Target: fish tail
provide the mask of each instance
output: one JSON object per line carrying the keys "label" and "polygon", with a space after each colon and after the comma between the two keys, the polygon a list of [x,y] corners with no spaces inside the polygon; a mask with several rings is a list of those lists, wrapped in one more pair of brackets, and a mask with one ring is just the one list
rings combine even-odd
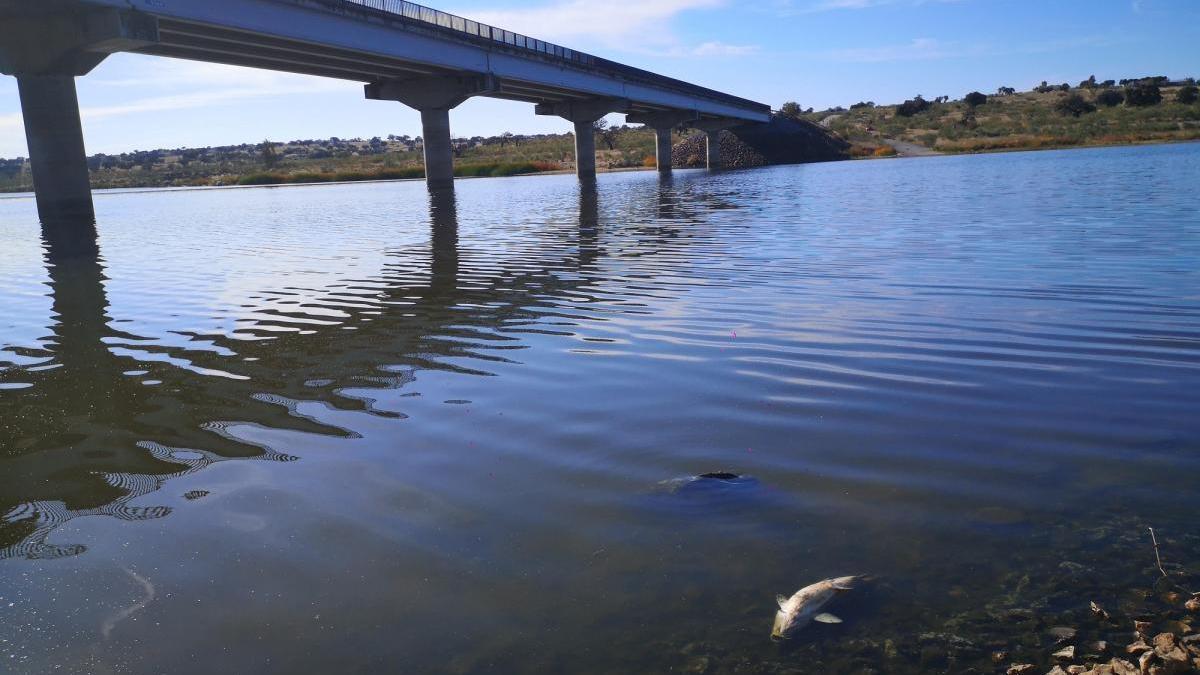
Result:
{"label": "fish tail", "polygon": [[853,590],[862,584],[870,581],[873,579],[866,575],[859,575],[857,576],[848,576],[832,579],[830,582],[835,589],[844,591]]}

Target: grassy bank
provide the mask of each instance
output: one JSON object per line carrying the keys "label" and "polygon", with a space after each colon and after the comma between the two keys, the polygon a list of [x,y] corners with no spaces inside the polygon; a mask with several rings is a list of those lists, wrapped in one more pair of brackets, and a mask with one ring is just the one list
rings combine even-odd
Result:
{"label": "grassy bank", "polygon": [[[244,186],[290,184],[302,184],[411,179],[422,179],[426,175],[422,167],[384,168],[360,171],[320,172],[307,172],[303,171],[292,173],[268,172],[250,174],[237,180],[237,184]],[[511,162],[503,163],[493,162],[463,165],[455,167],[455,175],[461,177],[502,177],[559,171],[562,167],[558,163],[542,162]]]}
{"label": "grassy bank", "polygon": [[[117,155],[95,155],[89,158],[92,186],[97,189],[113,189],[343,182],[423,178],[424,174],[421,139],[391,136],[384,139],[324,139],[205,148],[186,148],[134,152]],[[544,172],[574,170],[574,137],[567,133],[530,136],[507,135],[454,140],[456,175],[467,177],[510,176]],[[654,133],[640,128],[622,127],[603,130],[597,139],[597,166],[604,171],[645,166],[648,157],[653,162]],[[24,160],[0,160],[0,192],[21,192],[33,190],[30,164]]]}
{"label": "grassy bank", "polygon": [[850,108],[807,113],[804,117],[820,123],[853,143],[855,156],[885,156],[889,140],[910,143],[946,153],[965,153],[1134,144],[1200,140],[1200,102],[1181,103],[1182,86],[1158,86],[1159,101],[1135,104],[1124,99],[1129,87],[1095,85],[1064,88],[1060,86],[1051,90],[1015,92],[957,100],[915,98],[903,104],[891,105],[859,104]]}

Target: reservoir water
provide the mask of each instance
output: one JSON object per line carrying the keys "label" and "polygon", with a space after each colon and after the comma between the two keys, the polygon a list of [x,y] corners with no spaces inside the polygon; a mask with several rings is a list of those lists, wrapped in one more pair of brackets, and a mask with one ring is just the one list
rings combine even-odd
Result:
{"label": "reservoir water", "polygon": [[[1200,144],[779,167],[738,173],[606,174],[592,190],[565,176],[460,181],[455,195],[430,197],[421,183],[97,194],[97,241],[44,238],[30,198],[0,199],[0,670],[13,673],[584,673],[993,672],[992,651],[1016,662],[1049,663],[1049,626],[1088,630],[1089,601],[1131,617],[1161,602],[1149,526],[1172,573],[1200,567]],[[869,573],[875,581],[829,607],[844,623],[810,626],[786,644],[769,641],[776,598],[822,578]],[[686,480],[713,471],[742,478]]]}

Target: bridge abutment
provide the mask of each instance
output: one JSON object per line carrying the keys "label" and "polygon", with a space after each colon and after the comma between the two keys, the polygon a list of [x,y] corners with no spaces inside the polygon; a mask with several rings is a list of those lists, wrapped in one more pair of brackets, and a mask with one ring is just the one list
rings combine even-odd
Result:
{"label": "bridge abutment", "polygon": [[627,99],[611,98],[599,98],[595,99],[566,102],[538,104],[535,108],[535,114],[561,117],[574,124],[577,175],[581,181],[595,181],[597,171],[595,143],[595,123],[610,113],[620,112],[629,108],[631,104]]}
{"label": "bridge abutment", "polygon": [[365,91],[367,99],[397,101],[420,112],[423,128],[424,159],[427,185],[432,190],[441,190],[453,186],[454,180],[453,148],[448,112],[473,96],[489,93],[497,89],[492,77],[478,77],[423,77],[400,80],[389,80],[366,85]]}

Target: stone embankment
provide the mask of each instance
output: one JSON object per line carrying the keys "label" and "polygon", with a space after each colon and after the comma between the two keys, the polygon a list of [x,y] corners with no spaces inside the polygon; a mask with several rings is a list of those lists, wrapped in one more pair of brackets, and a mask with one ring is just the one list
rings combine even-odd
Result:
{"label": "stone embankment", "polygon": [[[817,124],[776,114],[768,124],[748,125],[721,132],[721,157],[724,168],[745,168],[770,165],[833,161],[849,159],[849,144]],[[702,167],[706,165],[706,139],[704,133],[697,133],[674,145],[674,163],[677,168]]]}

